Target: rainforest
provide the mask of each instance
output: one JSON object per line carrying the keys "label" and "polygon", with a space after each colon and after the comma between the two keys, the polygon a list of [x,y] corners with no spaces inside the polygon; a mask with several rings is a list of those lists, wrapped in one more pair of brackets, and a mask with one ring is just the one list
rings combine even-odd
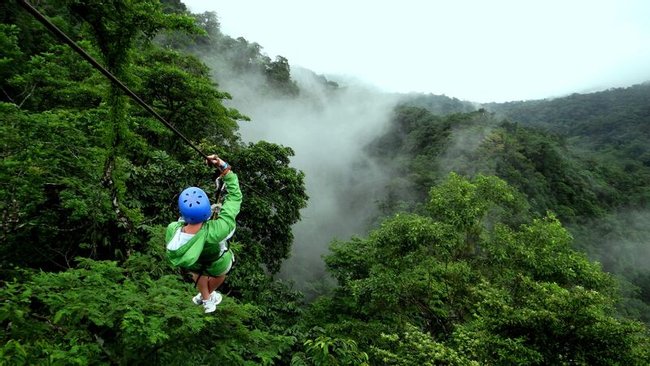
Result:
{"label": "rainforest", "polygon": [[[441,95],[388,93],[340,82],[290,64],[289,58],[268,56],[255,41],[222,33],[217,13],[192,13],[180,0],[40,0],[31,4],[176,129],[170,130],[26,11],[22,1],[5,1],[0,8],[0,198],[0,365],[649,365],[650,358],[650,84],[641,80],[635,85],[549,99],[482,104]],[[215,193],[214,171],[196,150],[226,159],[238,176],[244,198],[230,245],[238,260],[220,290],[224,299],[210,315],[191,303],[197,289],[187,272],[170,264],[165,255],[165,227],[178,219],[178,194],[191,185]]]}

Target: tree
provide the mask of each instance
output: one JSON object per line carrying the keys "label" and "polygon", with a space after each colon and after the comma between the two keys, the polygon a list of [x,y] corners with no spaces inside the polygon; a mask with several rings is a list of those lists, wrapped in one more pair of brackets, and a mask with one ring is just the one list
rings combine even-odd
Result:
{"label": "tree", "polygon": [[26,113],[13,104],[0,103],[3,121],[0,128],[4,136],[2,149],[3,159],[0,165],[1,184],[3,227],[3,243],[2,258],[3,264],[15,264],[37,266],[44,268],[66,268],[70,266],[74,258],[82,253],[96,253],[99,248],[112,246],[104,240],[109,236],[105,231],[111,218],[111,207],[105,190],[99,189],[97,183],[102,174],[103,151],[98,138],[100,128],[93,122],[106,116],[106,110],[90,110],[82,112],[62,110],[39,113]]}
{"label": "tree", "polygon": [[291,226],[300,219],[300,209],[305,207],[308,198],[305,192],[304,181],[304,173],[297,171],[289,166],[290,158],[294,154],[293,149],[261,141],[237,151],[231,160],[238,169],[243,186],[243,192],[246,202],[239,216],[240,223],[237,239],[247,243],[246,254],[258,258],[250,263],[263,263],[270,273],[276,273],[280,268],[281,262],[289,256],[293,237]]}
{"label": "tree", "polygon": [[[156,1],[142,0],[132,2],[87,0],[83,1],[71,1],[63,0],[58,3],[68,8],[71,14],[76,15],[89,26],[89,33],[95,40],[107,70],[120,80],[125,80],[128,75],[126,71],[130,61],[130,54],[138,41],[149,41],[159,30],[167,28],[191,29],[192,25],[191,17],[175,14],[166,14],[162,12],[160,3]],[[106,145],[107,153],[101,184],[110,191],[110,200],[115,216],[115,227],[110,232],[115,233],[110,240],[115,241],[121,240],[117,234],[132,231],[137,217],[128,215],[129,209],[122,204],[124,193],[123,167],[117,165],[118,159],[123,153],[123,147],[130,134],[127,116],[127,101],[119,87],[111,84],[107,100],[109,111],[107,120],[109,127]],[[122,249],[127,253],[132,249],[127,247]]]}
{"label": "tree", "polygon": [[305,366],[310,365],[327,366],[350,365],[368,366],[368,357],[365,353],[358,351],[356,343],[348,339],[335,339],[325,336],[320,336],[315,339],[310,339],[304,342],[305,351],[297,354],[292,357],[291,366]]}
{"label": "tree", "polygon": [[204,316],[202,309],[193,305],[189,300],[192,295],[189,284],[184,284],[174,275],[150,276],[151,258],[133,255],[123,268],[114,262],[83,260],[79,268],[59,273],[22,273],[21,280],[8,282],[0,291],[3,301],[0,311],[0,323],[5,331],[1,334],[0,363],[13,365],[52,364],[106,365],[113,364],[198,364],[217,365],[270,364],[293,344],[294,338],[265,332],[255,320],[259,311],[253,304],[242,304],[231,298],[226,298],[217,311],[217,316]]}
{"label": "tree", "polygon": [[[139,83],[136,92],[184,135],[195,140],[206,139],[219,146],[232,145],[238,141],[236,134],[238,120],[248,120],[248,117],[242,115],[235,109],[224,106],[223,102],[231,98],[228,93],[219,91],[210,78],[210,69],[195,57],[185,54],[152,46],[145,49],[135,57],[136,66],[131,72],[137,76]],[[165,133],[158,132],[161,126],[157,120],[154,126],[143,124],[138,130],[156,146],[163,148],[169,153],[183,159],[185,151],[182,147],[183,142]],[[146,118],[145,112],[138,106],[130,112]]]}
{"label": "tree", "polygon": [[[398,339],[419,339],[422,349],[438,349],[443,356],[437,362],[445,364],[468,364],[472,361],[482,364],[641,364],[648,361],[646,330],[641,324],[616,318],[614,303],[616,289],[614,280],[583,255],[571,249],[571,237],[553,215],[522,223],[516,218],[526,207],[518,193],[497,177],[477,176],[473,181],[451,173],[445,181],[431,190],[424,215],[399,214],[387,220],[367,238],[335,243],[325,262],[340,284],[330,302],[324,301],[312,311],[337,314],[325,317],[329,336],[347,335],[358,342],[362,351],[374,346],[377,350],[369,353],[372,362],[380,364],[389,360],[415,360]],[[377,341],[382,333],[391,334],[383,343]],[[388,333],[379,325],[392,324]]]}
{"label": "tree", "polygon": [[[148,1],[100,3],[87,1],[43,3],[71,35],[86,38],[81,44],[105,64],[192,139],[204,151],[215,152],[229,161],[240,175],[246,199],[252,203],[242,211],[238,235],[231,243],[242,269],[234,272],[220,318],[206,318],[190,303],[192,285],[166,264],[163,254],[163,225],[177,218],[175,196],[187,185],[200,185],[213,192],[213,171],[186,145],[174,143],[175,137],[115,92],[102,77],[67,48],[49,41],[39,47],[19,39],[31,31],[26,21],[0,28],[3,61],[21,65],[6,71],[0,108],[2,140],[0,172],[0,212],[2,220],[0,267],[4,280],[0,295],[7,300],[0,307],[1,342],[0,363],[25,364],[112,364],[137,363],[266,364],[290,360],[290,349],[303,347],[290,328],[301,314],[301,295],[271,278],[263,266],[274,272],[291,249],[291,229],[307,199],[302,173],[289,166],[292,149],[268,143],[243,145],[236,133],[236,120],[247,118],[221,103],[230,96],[218,90],[209,77],[209,69],[194,57],[163,49],[147,41],[160,29],[184,18],[160,14],[157,3]],[[108,186],[101,187],[102,178],[110,179]],[[176,338],[188,341],[179,347]],[[131,53],[137,47],[143,54]]]}
{"label": "tree", "polygon": [[[160,202],[161,197],[172,197],[177,193],[168,182],[189,183],[181,166],[173,161],[161,161],[162,157],[172,157],[184,161],[194,156],[158,122],[145,115],[139,107],[131,108],[120,92],[70,49],[44,36],[32,38],[44,45],[18,41],[42,27],[23,17],[24,11],[15,8],[16,26],[3,26],[3,53],[13,60],[22,59],[21,67],[11,68],[3,88],[6,99],[18,108],[3,103],[3,132],[14,136],[3,144],[2,197],[12,197],[2,207],[3,217],[8,217],[8,246],[16,250],[3,251],[3,261],[47,268],[66,268],[74,265],[73,258],[80,255],[98,258],[123,259],[140,247],[150,235],[148,228],[171,216],[159,212],[169,204]],[[193,57],[159,49],[148,41],[161,29],[193,29],[191,16],[163,14],[157,2],[146,1],[109,3],[54,1],[41,4],[72,37],[86,37],[79,43],[127,84],[129,84],[176,124],[195,141],[206,138],[219,145],[237,144],[236,119],[247,119],[235,110],[221,105],[228,94],[218,91],[210,80],[207,67]],[[136,45],[147,51],[145,55],[132,56]],[[194,123],[201,123],[201,129],[189,128]],[[166,155],[154,148],[169,150]],[[33,245],[23,245],[25,240]]]}
{"label": "tree", "polygon": [[275,61],[269,63],[265,69],[265,73],[270,85],[273,89],[290,96],[295,96],[299,94],[299,89],[295,81],[291,80],[289,61],[285,57],[277,56]]}

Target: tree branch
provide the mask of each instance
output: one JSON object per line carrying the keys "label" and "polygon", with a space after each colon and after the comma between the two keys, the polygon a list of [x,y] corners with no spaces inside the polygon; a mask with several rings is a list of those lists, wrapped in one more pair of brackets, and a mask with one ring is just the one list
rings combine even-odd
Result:
{"label": "tree branch", "polygon": [[0,88],[4,94],[9,100],[10,101],[15,104],[16,104],[12,97],[6,92],[4,88]]}
{"label": "tree branch", "polygon": [[35,89],[36,85],[34,84],[29,92],[21,102],[18,106],[18,108],[21,108],[22,106],[33,93]]}

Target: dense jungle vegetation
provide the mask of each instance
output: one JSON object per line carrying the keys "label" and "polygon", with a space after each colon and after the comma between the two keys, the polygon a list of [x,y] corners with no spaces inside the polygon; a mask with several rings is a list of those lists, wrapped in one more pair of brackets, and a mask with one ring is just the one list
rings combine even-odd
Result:
{"label": "dense jungle vegetation", "polygon": [[[650,280],[647,218],[650,193],[650,108],[648,84],[550,100],[486,105],[477,110],[472,104],[441,96],[407,96],[395,110],[389,128],[365,150],[396,174],[381,205],[384,214],[366,236],[333,242],[325,262],[337,285],[312,302],[273,276],[291,252],[291,228],[308,202],[303,173],[291,167],[292,148],[267,142],[243,143],[236,129],[249,118],[226,104],[231,95],[212,79],[213,73],[197,55],[206,52],[241,71],[261,74],[265,90],[291,98],[301,93],[285,57],[266,57],[259,45],[222,34],[215,14],[190,14],[180,1],[51,0],[35,2],[37,7],[201,149],[224,157],[241,178],[244,200],[232,244],[239,262],[222,290],[226,295],[214,314],[206,315],[189,301],[196,291],[187,275],[167,263],[164,253],[164,227],[177,218],[176,196],[190,184],[213,191],[212,172],[194,151],[139,107],[14,2],[4,2],[0,11],[0,113],[2,134],[0,176],[1,245],[0,256],[0,365],[199,365],[645,365],[650,363]],[[323,78],[322,82],[335,93],[338,85]]]}

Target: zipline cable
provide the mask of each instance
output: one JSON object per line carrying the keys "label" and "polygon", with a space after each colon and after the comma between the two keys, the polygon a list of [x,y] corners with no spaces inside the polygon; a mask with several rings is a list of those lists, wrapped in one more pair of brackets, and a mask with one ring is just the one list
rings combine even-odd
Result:
{"label": "zipline cable", "polygon": [[82,48],[28,2],[25,0],[16,0],[20,5],[32,15],[49,30],[57,36],[60,40],[68,45],[123,91],[125,93],[139,104],[174,133],[178,136],[205,159],[210,161],[207,155],[203,152],[171,124],[167,121],[151,107],[125,85],[91,56]]}
{"label": "zipline cable", "polygon": [[[116,77],[91,56],[82,48],[35,8],[27,0],[16,0],[20,5],[32,15],[42,24],[62,41],[73,49],[125,93],[140,105],[186,143],[206,160],[210,162],[208,155],[203,152],[171,124],[166,120]],[[246,184],[241,183],[242,186],[246,187],[259,195],[263,200],[263,195],[255,189]]]}

